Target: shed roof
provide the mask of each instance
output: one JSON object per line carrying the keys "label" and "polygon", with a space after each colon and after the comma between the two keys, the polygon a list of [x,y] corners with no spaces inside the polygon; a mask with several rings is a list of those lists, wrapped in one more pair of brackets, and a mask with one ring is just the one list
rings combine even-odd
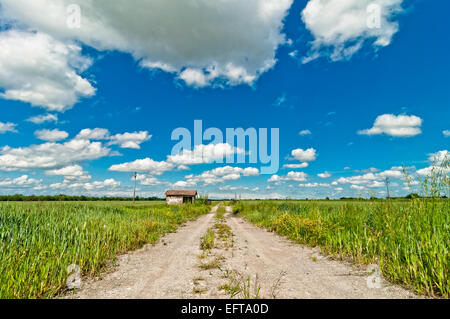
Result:
{"label": "shed roof", "polygon": [[197,191],[195,190],[167,190],[165,194],[167,196],[186,196],[193,197],[197,196]]}

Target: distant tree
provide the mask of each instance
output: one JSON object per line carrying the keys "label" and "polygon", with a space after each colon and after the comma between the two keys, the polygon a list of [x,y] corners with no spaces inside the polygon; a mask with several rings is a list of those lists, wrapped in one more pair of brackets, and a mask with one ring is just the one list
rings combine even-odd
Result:
{"label": "distant tree", "polygon": [[408,194],[405,198],[410,199],[416,199],[420,197],[417,193],[412,193]]}

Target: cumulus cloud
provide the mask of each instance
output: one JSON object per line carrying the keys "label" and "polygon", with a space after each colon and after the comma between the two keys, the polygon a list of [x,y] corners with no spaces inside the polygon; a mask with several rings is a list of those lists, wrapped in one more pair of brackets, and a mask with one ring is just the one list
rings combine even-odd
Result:
{"label": "cumulus cloud", "polygon": [[88,140],[80,140],[74,139],[64,143],[59,143],[49,142],[38,145],[33,145],[26,147],[13,148],[6,146],[0,149],[0,170],[11,171],[37,169],[54,169],[70,165],[79,162],[97,159],[109,155],[110,149],[106,148],[99,142],[92,142]]}
{"label": "cumulus cloud", "polygon": [[309,130],[303,130],[299,132],[299,135],[303,136],[310,135],[313,133]]}
{"label": "cumulus cloud", "polygon": [[55,169],[46,171],[46,175],[55,176],[64,176],[65,182],[78,181],[85,181],[91,179],[91,176],[87,174],[80,165],[71,165],[69,166],[63,167],[59,169]]}
{"label": "cumulus cloud", "polygon": [[311,46],[309,54],[303,58],[303,63],[307,63],[319,57],[324,56],[329,58],[333,61],[348,59],[363,47],[364,43],[367,42],[377,49],[388,46],[392,41],[393,36],[398,32],[399,28],[398,22],[395,19],[396,15],[402,11],[402,4],[403,0],[309,0],[301,15],[306,27],[311,33],[314,39],[310,44]]}
{"label": "cumulus cloud", "polygon": [[366,189],[364,186],[358,185],[351,185],[350,188],[356,190],[362,191]]}
{"label": "cumulus cloud", "polygon": [[31,122],[37,124],[41,124],[45,122],[58,122],[58,118],[57,114],[46,114],[44,115],[40,115],[28,118],[26,121]]}
{"label": "cumulus cloud", "polygon": [[226,185],[228,186],[223,186],[219,187],[219,190],[222,191],[246,191],[255,192],[259,191],[259,187],[255,187],[253,188],[245,186],[236,186]]}
{"label": "cumulus cloud", "polygon": [[127,132],[122,134],[118,134],[111,136],[109,130],[102,128],[97,128],[93,129],[83,129],[74,139],[87,140],[109,140],[108,145],[119,145],[119,147],[124,148],[140,149],[140,144],[151,139],[152,135],[151,135],[146,131],[135,132],[131,133]]}
{"label": "cumulus cloud", "polygon": [[189,85],[198,86],[210,85],[218,81],[233,85],[245,83],[251,85],[262,74],[273,67],[276,63],[275,54],[278,47],[286,42],[285,36],[282,32],[283,20],[292,4],[293,0],[202,1],[167,0],[144,0],[135,5],[129,5],[127,0],[105,1],[81,0],[77,2],[82,7],[82,27],[78,29],[67,28],[66,23],[67,16],[66,9],[73,0],[56,0],[50,2],[46,0],[2,0],[3,15],[8,18],[17,20],[33,29],[44,32],[59,40],[76,39],[99,50],[117,50],[129,53],[144,67],[174,73]]}
{"label": "cumulus cloud", "polygon": [[[131,172],[146,172],[152,175],[160,175],[176,168],[179,170],[185,170],[189,169],[188,165],[207,164],[215,161],[220,162],[227,156],[235,154],[240,154],[245,151],[231,146],[230,144],[223,143],[221,144],[196,145],[193,150],[182,150],[179,154],[167,156],[167,160],[158,162],[150,158],[140,159],[131,162],[114,165],[108,169],[112,171]],[[251,168],[241,171],[246,176],[251,176],[260,173]]]}
{"label": "cumulus cloud", "polygon": [[110,136],[109,130],[101,128],[96,128],[94,129],[85,129],[81,130],[79,134],[75,137],[75,139],[88,140],[104,140],[109,139],[109,134]]}
{"label": "cumulus cloud", "polygon": [[303,182],[307,180],[307,174],[303,172],[294,172],[292,171],[287,174],[288,175],[282,176],[276,175],[272,175],[268,182],[273,182],[290,181]]}
{"label": "cumulus cloud", "polygon": [[237,180],[244,176],[258,176],[260,172],[257,168],[250,167],[245,169],[238,167],[225,166],[223,167],[219,167],[212,170],[206,171],[201,174],[197,175],[192,174],[185,176],[186,180],[184,181],[180,181],[174,184],[174,187],[191,187],[201,183],[204,185],[212,185],[228,181]]}
{"label": "cumulus cloud", "polygon": [[8,178],[1,180],[0,181],[0,187],[9,188],[33,187],[39,185],[42,181],[43,180],[38,180],[31,178],[30,179],[28,175],[23,175],[23,176],[15,178]]}
{"label": "cumulus cloud", "polygon": [[12,132],[16,133],[18,131],[15,128],[17,124],[11,123],[10,122],[6,123],[0,122],[0,134],[2,134],[8,132]]}
{"label": "cumulus cloud", "polygon": [[[0,96],[5,99],[27,102],[34,106],[39,106],[51,111],[64,111],[69,109],[83,97],[89,97],[95,94],[95,90],[88,80],[79,75],[91,65],[91,59],[81,56],[81,47],[77,44],[55,40],[47,34],[12,30],[0,32],[0,81],[0,87],[3,91]],[[49,18],[41,9],[35,12],[43,17]],[[2,6],[7,4],[2,1]]]}
{"label": "cumulus cloud", "polygon": [[344,184],[348,184],[364,186],[374,188],[384,186],[384,183],[380,183],[388,177],[389,178],[399,179],[403,178],[403,167],[393,167],[389,170],[382,171],[377,173],[371,172],[361,175],[354,176],[348,177],[342,177],[334,181],[332,185]]}
{"label": "cumulus cloud", "polygon": [[174,165],[170,163],[163,161],[160,162],[152,160],[151,158],[147,158],[143,159],[139,159],[132,162],[125,163],[114,165],[109,168],[110,171],[129,172],[144,172],[149,173],[152,175],[160,175],[164,173],[173,169]]}
{"label": "cumulus cloud", "polygon": [[236,154],[243,154],[245,150],[238,148],[234,147],[227,143],[218,143],[220,144],[196,145],[193,150],[184,150],[176,155],[172,155],[168,156],[167,161],[179,165],[190,165],[211,163],[215,161],[219,162],[223,160],[225,157]]}
{"label": "cumulus cloud", "polygon": [[423,120],[419,117],[412,115],[411,116],[405,115],[401,115],[385,114],[377,117],[374,124],[372,128],[358,131],[358,134],[363,135],[377,135],[384,134],[396,137],[410,137],[415,136],[421,134],[421,127]]}
{"label": "cumulus cloud", "polygon": [[416,173],[422,176],[427,176],[439,174],[450,174],[450,168],[448,162],[450,159],[450,155],[448,150],[444,150],[434,153],[428,154],[428,161],[432,164],[425,168],[419,170],[418,169]]}
{"label": "cumulus cloud", "polygon": [[45,129],[41,130],[35,131],[35,135],[37,138],[45,141],[54,142],[66,139],[69,135],[67,132],[56,129],[52,130]]}
{"label": "cumulus cloud", "polygon": [[292,154],[293,158],[301,162],[307,162],[305,163],[311,162],[316,160],[317,156],[316,150],[314,148],[310,148],[306,150],[301,149],[297,149],[293,150],[291,154]]}
{"label": "cumulus cloud", "polygon": [[327,187],[331,187],[331,185],[326,183],[303,183],[305,184],[300,184],[298,185],[299,187],[310,188]]}
{"label": "cumulus cloud", "polygon": [[443,150],[435,153],[428,154],[428,159],[429,161],[438,165],[441,165],[445,160],[449,160],[450,158],[449,151],[447,150]]}
{"label": "cumulus cloud", "polygon": [[287,164],[283,165],[282,169],[299,169],[308,167],[310,165],[307,163],[303,163],[299,164]]}
{"label": "cumulus cloud", "polygon": [[327,178],[331,177],[331,173],[327,172],[324,172],[316,175],[319,177],[322,178]]}
{"label": "cumulus cloud", "polygon": [[446,137],[450,137],[450,130],[444,130],[443,133],[444,136]]}
{"label": "cumulus cloud", "polygon": [[170,183],[163,181],[162,181],[155,177],[150,175],[144,174],[137,174],[136,180],[140,182],[140,185],[146,186],[150,186],[167,185]]}
{"label": "cumulus cloud", "polygon": [[117,134],[113,136],[111,136],[110,141],[107,145],[112,145],[116,144],[123,148],[140,149],[140,144],[151,139],[152,135],[149,135],[147,131],[140,131],[140,132]]}
{"label": "cumulus cloud", "polygon": [[62,183],[55,183],[50,185],[50,188],[60,190],[74,189],[79,190],[94,191],[101,190],[106,188],[110,189],[114,189],[120,186],[122,184],[121,183],[113,179],[107,179],[103,181],[97,181],[85,183],[75,182],[76,183],[71,183],[66,181]]}

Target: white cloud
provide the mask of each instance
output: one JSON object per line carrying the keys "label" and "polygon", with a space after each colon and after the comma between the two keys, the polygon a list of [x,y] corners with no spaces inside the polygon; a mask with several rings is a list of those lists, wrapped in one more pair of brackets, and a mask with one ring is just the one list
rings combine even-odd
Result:
{"label": "white cloud", "polygon": [[428,154],[429,158],[428,158],[431,163],[436,163],[434,164],[441,165],[445,160],[449,160],[450,158],[449,151],[445,150],[440,151],[435,153]]}
{"label": "white cloud", "polygon": [[74,139],[61,144],[59,143],[49,142],[38,145],[33,145],[26,147],[13,148],[6,146],[0,149],[0,170],[13,171],[35,169],[54,169],[70,165],[79,162],[97,159],[109,155],[110,149],[103,147],[100,142],[91,142],[87,140],[80,140]]}
{"label": "white cloud", "polygon": [[300,149],[296,149],[292,151],[292,156],[297,160],[301,162],[310,162],[315,161],[317,157],[316,151],[314,148],[310,148],[306,150]]}
{"label": "white cloud", "polygon": [[299,132],[299,135],[303,136],[310,135],[313,133],[309,130],[303,130]]}
{"label": "white cloud", "polygon": [[58,130],[59,129],[50,130],[45,129],[41,130],[35,131],[35,136],[40,139],[45,141],[54,142],[66,139],[69,135],[67,132]]}
{"label": "white cloud", "polygon": [[129,133],[117,134],[113,136],[111,136],[110,141],[107,145],[112,145],[116,144],[123,148],[140,149],[140,144],[148,140],[153,136],[149,135],[147,131],[141,131],[139,132]]}
{"label": "white cloud", "polygon": [[327,178],[331,177],[331,174],[328,172],[324,172],[316,175],[319,177],[322,178]]}
{"label": "white cloud", "polygon": [[385,184],[385,183],[378,181],[374,181],[372,182],[368,184],[367,183],[367,187],[372,188],[378,188],[387,186]]}
{"label": "white cloud", "polygon": [[6,123],[0,122],[0,134],[2,134],[8,132],[12,132],[17,133],[17,130],[15,128],[17,124],[11,123],[10,122]]}
{"label": "white cloud", "polygon": [[109,130],[101,128],[96,128],[94,129],[85,129],[81,130],[79,134],[74,138],[76,139],[91,140],[104,140],[109,139]]}
{"label": "white cloud", "polygon": [[93,129],[83,129],[74,139],[87,140],[109,140],[108,145],[118,145],[122,148],[140,149],[140,144],[151,139],[152,135],[151,135],[146,131],[135,132],[131,133],[127,132],[122,134],[118,134],[111,136],[109,130],[102,128],[97,128]]}
{"label": "white cloud", "polygon": [[331,185],[326,183],[307,183],[305,184],[301,184],[297,185],[300,187],[309,188],[328,187],[331,187]]}
{"label": "white cloud", "polygon": [[[153,175],[160,175],[177,167],[178,170],[186,170],[190,167],[186,165],[205,164],[221,160],[228,155],[239,154],[244,152],[242,149],[234,148],[228,144],[209,144],[207,145],[199,145],[195,146],[194,151],[188,150],[183,150],[179,155],[168,155],[166,161],[157,162],[149,158],[134,160],[136,161],[111,166],[108,170],[127,172],[147,172]],[[240,173],[245,174],[245,176],[252,176],[259,173],[258,169],[249,168],[245,169],[240,169]],[[218,168],[219,171],[224,168]]]}
{"label": "white cloud", "polygon": [[376,168],[372,167],[368,168],[370,169],[356,170],[355,171],[355,172],[360,173],[370,173],[368,172],[375,173],[380,171],[380,170]]}
{"label": "white cloud", "polygon": [[67,17],[66,8],[73,0],[55,0],[50,2],[46,0],[2,0],[4,16],[18,20],[34,29],[47,33],[60,40],[76,39],[99,50],[116,50],[130,53],[143,67],[162,70],[175,73],[188,84],[196,86],[210,85],[217,81],[223,81],[230,85],[245,83],[250,85],[262,74],[274,66],[276,62],[275,55],[277,48],[286,42],[285,36],[282,32],[283,20],[294,0],[263,0],[229,1],[142,0],[136,5],[129,5],[127,0],[103,1],[81,0],[77,2],[82,7],[82,27],[78,29],[67,28]]}
{"label": "white cloud", "polygon": [[13,178],[8,178],[1,180],[0,181],[0,187],[9,188],[14,188],[31,187],[39,185],[42,181],[43,180],[38,180],[31,178],[29,178],[27,174],[17,178],[11,179]]}
{"label": "white cloud", "polygon": [[174,184],[175,187],[188,187],[194,186],[200,183],[204,185],[212,185],[228,181],[237,180],[244,176],[258,176],[260,171],[256,168],[249,167],[244,169],[239,167],[223,166],[225,167],[219,167],[212,170],[206,171],[201,174],[197,175],[192,174],[185,176],[186,181],[180,181]]}
{"label": "white cloud", "polygon": [[334,181],[332,185],[344,184],[363,185],[369,187],[379,187],[385,183],[379,183],[384,181],[387,177],[395,179],[399,179],[403,178],[403,167],[392,167],[391,169],[376,173],[372,172],[366,173],[362,175],[353,176],[349,177],[342,177]]}
{"label": "white cloud", "polygon": [[446,137],[450,137],[450,130],[444,130],[443,133],[444,136]]}
{"label": "white cloud", "polygon": [[282,169],[299,169],[308,167],[310,165],[307,163],[303,163],[299,164],[287,164],[283,165]]}
{"label": "white cloud", "polygon": [[449,159],[450,161],[450,156],[449,151],[445,150],[443,150],[435,153],[428,154],[428,160],[431,164],[430,166],[419,170],[418,169],[416,173],[422,176],[429,176],[437,174],[450,174],[450,168],[448,164]]}
{"label": "white cloud", "polygon": [[363,135],[375,135],[384,134],[396,137],[410,137],[415,136],[421,134],[421,127],[423,120],[419,117],[412,115],[411,116],[403,115],[384,114],[377,117],[374,124],[372,128],[364,130],[358,131],[358,134]]}
{"label": "white cloud", "polygon": [[352,189],[361,191],[367,189],[363,186],[357,185],[351,185],[350,188]]}
{"label": "white cloud", "polygon": [[[77,44],[58,41],[43,33],[36,33],[11,30],[0,32],[0,81],[0,86],[4,91],[0,96],[5,99],[16,100],[27,102],[34,106],[39,106],[51,111],[64,111],[71,108],[80,98],[94,96],[95,90],[89,82],[78,74],[90,67],[91,60],[81,55],[81,47]],[[48,14],[41,14],[45,11],[42,6],[34,12],[49,20]],[[2,6],[8,4],[2,0]]]}
{"label": "white cloud", "polygon": [[247,167],[249,168],[245,168],[242,172],[243,175],[246,176],[259,176],[259,170],[257,168]]}
{"label": "white cloud", "polygon": [[163,161],[159,162],[153,160],[149,158],[139,159],[132,162],[125,163],[114,165],[109,168],[110,171],[129,172],[144,172],[148,173],[152,175],[160,175],[164,173],[173,169],[174,165],[170,163]]}
{"label": "white cloud", "polygon": [[[303,58],[304,64],[321,56],[329,57],[333,61],[348,59],[356,52],[360,50],[365,42],[370,42],[372,46],[376,49],[387,46],[391,43],[394,35],[398,32],[399,28],[398,23],[394,19],[397,14],[402,11],[401,5],[404,0],[309,0],[305,8],[302,12],[302,19],[305,24],[307,29],[313,34],[314,39],[311,43],[311,49],[307,56]],[[377,8],[381,9],[379,17],[379,24],[374,25],[373,14]]]}
{"label": "white cloud", "polygon": [[87,174],[80,165],[71,165],[59,169],[55,169],[46,171],[46,175],[55,176],[64,176],[65,180],[65,182],[78,181],[85,181],[91,179],[91,176]]}
{"label": "white cloud", "polygon": [[29,118],[25,121],[28,121],[37,124],[41,124],[45,122],[58,122],[58,118],[57,114],[46,114],[44,115],[40,115]]}
{"label": "white cloud", "polygon": [[193,151],[189,150],[184,150],[179,154],[175,155],[171,155],[167,157],[167,161],[179,165],[187,165],[202,164],[211,163],[215,161],[221,161],[226,157],[230,155],[237,154],[243,154],[244,150],[234,147],[229,144],[225,143],[218,143],[220,144],[196,145]]}
{"label": "white cloud", "polygon": [[295,172],[291,171],[291,172],[284,176],[272,175],[268,182],[272,182],[289,181],[303,182],[307,180],[307,174],[303,172]]}
{"label": "white cloud", "polygon": [[198,87],[204,87],[209,85],[209,80],[202,70],[187,68],[189,69],[187,69],[180,73],[179,78],[185,81],[186,84],[191,86]]}
{"label": "white cloud", "polygon": [[72,183],[66,181],[62,183],[55,183],[50,185],[50,188],[55,189],[61,190],[74,189],[80,190],[81,189],[88,191],[95,191],[107,188],[108,189],[114,189],[120,186],[122,184],[121,183],[113,179],[107,179],[103,181],[97,181],[86,183],[82,183],[78,182]]}
{"label": "white cloud", "polygon": [[153,176],[144,174],[137,174],[136,180],[140,182],[141,185],[146,186],[152,186],[165,185],[169,184],[168,182],[164,182]]}
{"label": "white cloud", "polygon": [[225,186],[219,187],[219,190],[222,191],[246,191],[255,192],[259,191],[259,187],[255,187],[253,188],[245,186],[232,186],[229,185]]}

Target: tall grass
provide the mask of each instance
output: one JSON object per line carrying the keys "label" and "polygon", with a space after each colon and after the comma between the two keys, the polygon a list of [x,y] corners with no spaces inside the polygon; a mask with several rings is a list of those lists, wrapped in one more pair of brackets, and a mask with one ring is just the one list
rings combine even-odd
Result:
{"label": "tall grass", "polygon": [[357,262],[365,264],[378,262],[382,273],[393,282],[403,284],[419,293],[449,298],[449,267],[450,219],[449,200],[416,199],[409,201],[382,201],[347,203],[312,202],[308,203],[264,202],[242,203],[241,214],[250,221],[260,226],[266,227],[297,242],[322,247],[324,252],[343,258],[350,258]]}
{"label": "tall grass", "polygon": [[72,264],[78,265],[83,275],[97,275],[118,254],[140,247],[146,243],[155,243],[164,233],[176,231],[178,225],[208,212],[209,208],[205,205],[167,206],[163,204],[146,205],[142,202],[135,206],[128,203],[56,203],[52,202],[38,203],[8,202],[0,204],[0,298],[50,298],[64,290],[67,277],[67,267]]}

